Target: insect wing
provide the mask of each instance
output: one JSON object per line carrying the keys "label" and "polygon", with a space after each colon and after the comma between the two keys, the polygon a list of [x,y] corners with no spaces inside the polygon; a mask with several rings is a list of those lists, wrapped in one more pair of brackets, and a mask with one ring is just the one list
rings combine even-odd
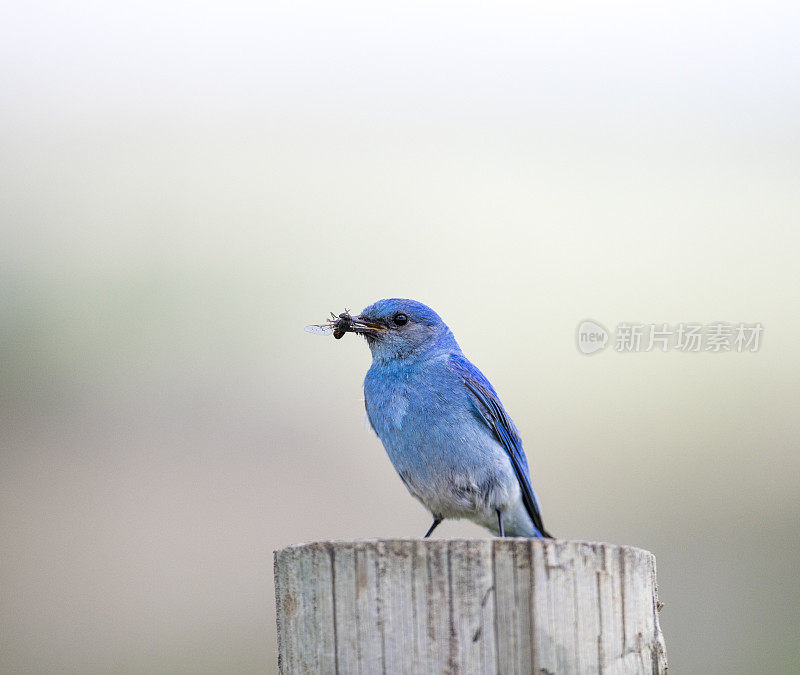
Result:
{"label": "insect wing", "polygon": [[328,323],[324,325],[309,325],[305,327],[305,331],[315,335],[328,336],[334,333],[334,327]]}

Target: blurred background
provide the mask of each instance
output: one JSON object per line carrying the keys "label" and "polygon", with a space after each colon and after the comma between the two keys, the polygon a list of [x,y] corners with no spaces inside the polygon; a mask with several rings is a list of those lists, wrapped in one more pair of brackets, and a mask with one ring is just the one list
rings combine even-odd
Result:
{"label": "blurred background", "polygon": [[[323,539],[422,536],[430,517],[406,492],[365,420],[361,383],[371,358],[360,338],[324,339],[303,333],[303,325],[392,296],[417,298],[433,306],[454,330],[465,352],[491,379],[523,434],[548,529],[560,537],[632,544],[656,553],[670,668],[676,673],[800,673],[798,378],[800,201],[800,13],[795,3],[492,3],[315,4],[266,2],[14,3],[5,3],[0,31],[0,345],[0,669],[6,672],[274,672],[276,665],[271,551],[290,543]],[[758,353],[579,353],[574,330],[584,318],[602,323],[761,322],[765,328]],[[487,536],[469,522],[445,522],[438,537]]]}

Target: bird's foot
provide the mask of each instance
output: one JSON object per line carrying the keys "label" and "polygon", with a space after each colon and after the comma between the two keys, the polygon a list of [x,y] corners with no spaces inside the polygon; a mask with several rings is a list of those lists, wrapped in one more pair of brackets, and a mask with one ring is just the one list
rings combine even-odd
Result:
{"label": "bird's foot", "polygon": [[434,515],[434,520],[432,524],[424,536],[424,538],[429,538],[438,525],[442,522],[443,518]]}

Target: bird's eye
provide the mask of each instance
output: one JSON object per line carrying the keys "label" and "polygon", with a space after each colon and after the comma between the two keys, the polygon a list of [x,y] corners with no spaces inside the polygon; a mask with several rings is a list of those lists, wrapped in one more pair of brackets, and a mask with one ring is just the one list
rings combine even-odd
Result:
{"label": "bird's eye", "polygon": [[400,326],[404,325],[408,322],[408,318],[404,313],[398,313],[393,316],[393,321],[396,325]]}

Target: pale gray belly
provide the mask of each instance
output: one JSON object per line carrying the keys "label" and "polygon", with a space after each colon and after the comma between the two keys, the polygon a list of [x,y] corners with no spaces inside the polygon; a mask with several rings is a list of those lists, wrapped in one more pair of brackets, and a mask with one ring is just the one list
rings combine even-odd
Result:
{"label": "pale gray belly", "polygon": [[455,435],[448,438],[419,439],[413,444],[388,442],[384,444],[390,459],[410,493],[436,515],[453,518],[473,517],[483,513],[495,518],[497,508],[503,510],[519,498],[519,487],[508,458],[502,446],[491,438],[481,437],[461,437]]}

